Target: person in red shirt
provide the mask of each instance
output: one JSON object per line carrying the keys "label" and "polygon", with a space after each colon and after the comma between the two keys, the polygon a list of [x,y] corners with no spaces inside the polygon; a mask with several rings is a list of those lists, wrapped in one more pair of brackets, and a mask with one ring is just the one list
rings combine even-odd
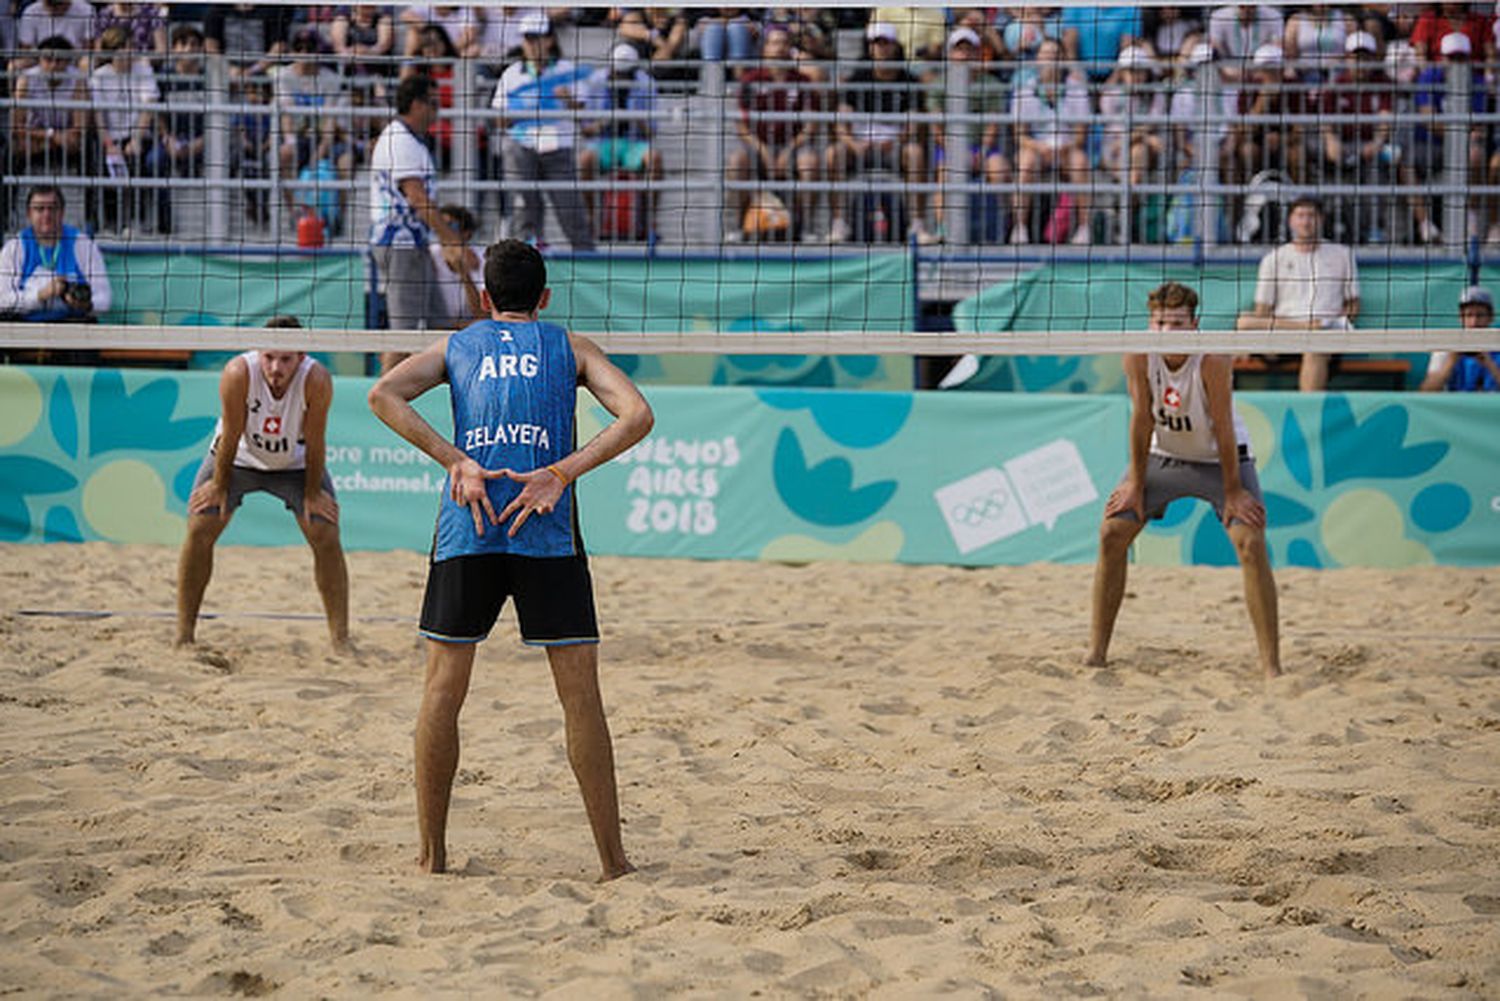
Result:
{"label": "person in red shirt", "polygon": [[[773,26],[766,31],[761,54],[763,65],[745,72],[740,79],[739,110],[736,127],[740,145],[730,156],[727,173],[730,181],[747,181],[751,176],[785,182],[795,173],[797,181],[817,182],[819,174],[819,159],[814,145],[819,124],[815,119],[792,120],[788,117],[764,118],[766,112],[781,114],[819,111],[822,103],[810,77],[791,63],[793,55],[789,33],[783,26]],[[796,188],[792,225],[794,233],[810,219],[815,207],[816,193]],[[736,220],[743,220],[750,203],[750,190],[735,190]]]}
{"label": "person in red shirt", "polygon": [[1484,55],[1474,61],[1490,62],[1494,49],[1490,28],[1490,19],[1469,9],[1470,5],[1463,3],[1427,4],[1412,30],[1410,41],[1427,64],[1440,62],[1442,39],[1448,34],[1460,32],[1468,36],[1475,56]]}

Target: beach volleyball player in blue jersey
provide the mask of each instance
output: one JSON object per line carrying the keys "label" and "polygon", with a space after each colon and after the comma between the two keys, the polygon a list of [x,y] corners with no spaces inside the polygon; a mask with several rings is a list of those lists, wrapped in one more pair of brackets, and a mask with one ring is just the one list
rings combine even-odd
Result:
{"label": "beach volleyball player in blue jersey", "polygon": [[[435,873],[446,869],[445,825],[459,754],[458,715],[468,689],[477,644],[486,638],[507,598],[514,600],[523,642],[545,647],[565,717],[567,753],[581,791],[606,881],[633,871],[622,845],[612,748],[598,684],[597,629],[590,574],[579,530],[573,482],[642,439],[653,426],[652,410],[633,383],[593,342],[537,318],[549,303],[545,263],[535,247],[511,239],[489,247],[485,259],[483,304],[491,316],[447,336],[388,371],[369,392],[369,404],[382,421],[449,471],[440,504],[420,628],[428,643],[426,682],[414,740],[422,868]],[[454,440],[448,441],[417,413],[409,402],[446,381],[453,401]],[[617,419],[580,448],[575,441],[576,392],[582,385]]]}

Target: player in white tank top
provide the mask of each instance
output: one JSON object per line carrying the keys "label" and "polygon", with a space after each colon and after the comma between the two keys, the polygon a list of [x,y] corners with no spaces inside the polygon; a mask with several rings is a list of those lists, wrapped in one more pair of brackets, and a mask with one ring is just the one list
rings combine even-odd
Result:
{"label": "player in white tank top", "polygon": [[[300,351],[250,351],[231,359],[224,369],[219,388],[221,411],[210,451],[201,466],[188,502],[188,529],[179,561],[177,613],[179,646],[194,643],[199,609],[212,573],[213,548],[245,494],[264,491],[283,500],[313,550],[315,579],[325,610],[334,647],[342,651],[348,644],[348,578],[338,530],[339,507],[326,468],[326,426],[333,393],[332,379],[324,367]],[[294,317],[274,319],[269,326],[280,328],[301,327]]]}
{"label": "player in white tank top", "polygon": [[[308,373],[318,363],[304,354],[278,395],[267,379],[259,351],[249,351],[240,356],[248,370],[249,383],[247,395],[245,428],[239,439],[233,465],[263,470],[306,469],[306,447],[302,432],[306,409],[305,386]],[[216,453],[223,434],[224,420],[221,415],[216,426],[212,451]]]}
{"label": "player in white tank top", "polygon": [[[1266,517],[1246,430],[1233,408],[1231,358],[1220,355],[1135,355],[1126,355],[1124,366],[1133,409],[1129,428],[1130,466],[1106,502],[1094,583],[1090,650],[1084,662],[1105,667],[1110,639],[1125,589],[1129,547],[1150,518],[1159,518],[1170,501],[1189,496],[1210,500],[1226,527],[1243,570],[1246,598],[1265,677],[1280,675],[1276,590],[1265,543]],[[1150,294],[1150,329],[1154,332],[1189,332],[1197,329],[1197,294],[1185,286],[1169,281]]]}

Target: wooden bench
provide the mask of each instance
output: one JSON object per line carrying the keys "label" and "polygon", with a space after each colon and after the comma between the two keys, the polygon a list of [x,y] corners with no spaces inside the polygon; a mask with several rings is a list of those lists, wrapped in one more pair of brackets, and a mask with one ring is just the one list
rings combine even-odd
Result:
{"label": "wooden bench", "polygon": [[[1329,380],[1330,388],[1377,388],[1401,390],[1406,388],[1411,365],[1408,360],[1395,358],[1373,358],[1354,356],[1341,356],[1332,370]],[[1284,358],[1269,359],[1258,356],[1237,357],[1233,366],[1237,386],[1244,388],[1296,388],[1301,356],[1292,355]],[[1358,386],[1347,386],[1348,382],[1357,382]]]}

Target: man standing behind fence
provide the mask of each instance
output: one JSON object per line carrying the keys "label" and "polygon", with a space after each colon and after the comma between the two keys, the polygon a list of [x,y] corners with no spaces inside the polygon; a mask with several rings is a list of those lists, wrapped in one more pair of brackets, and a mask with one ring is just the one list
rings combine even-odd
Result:
{"label": "man standing behind fence", "polygon": [[[386,304],[387,327],[396,331],[446,327],[446,313],[440,300],[432,258],[427,248],[434,235],[444,244],[462,244],[461,235],[443,220],[436,199],[436,168],[425,138],[437,122],[439,106],[434,80],[423,73],[403,79],[396,91],[396,116],[379,136],[371,155],[371,244],[380,289]],[[382,352],[381,367],[384,372],[406,356],[401,352]]]}

